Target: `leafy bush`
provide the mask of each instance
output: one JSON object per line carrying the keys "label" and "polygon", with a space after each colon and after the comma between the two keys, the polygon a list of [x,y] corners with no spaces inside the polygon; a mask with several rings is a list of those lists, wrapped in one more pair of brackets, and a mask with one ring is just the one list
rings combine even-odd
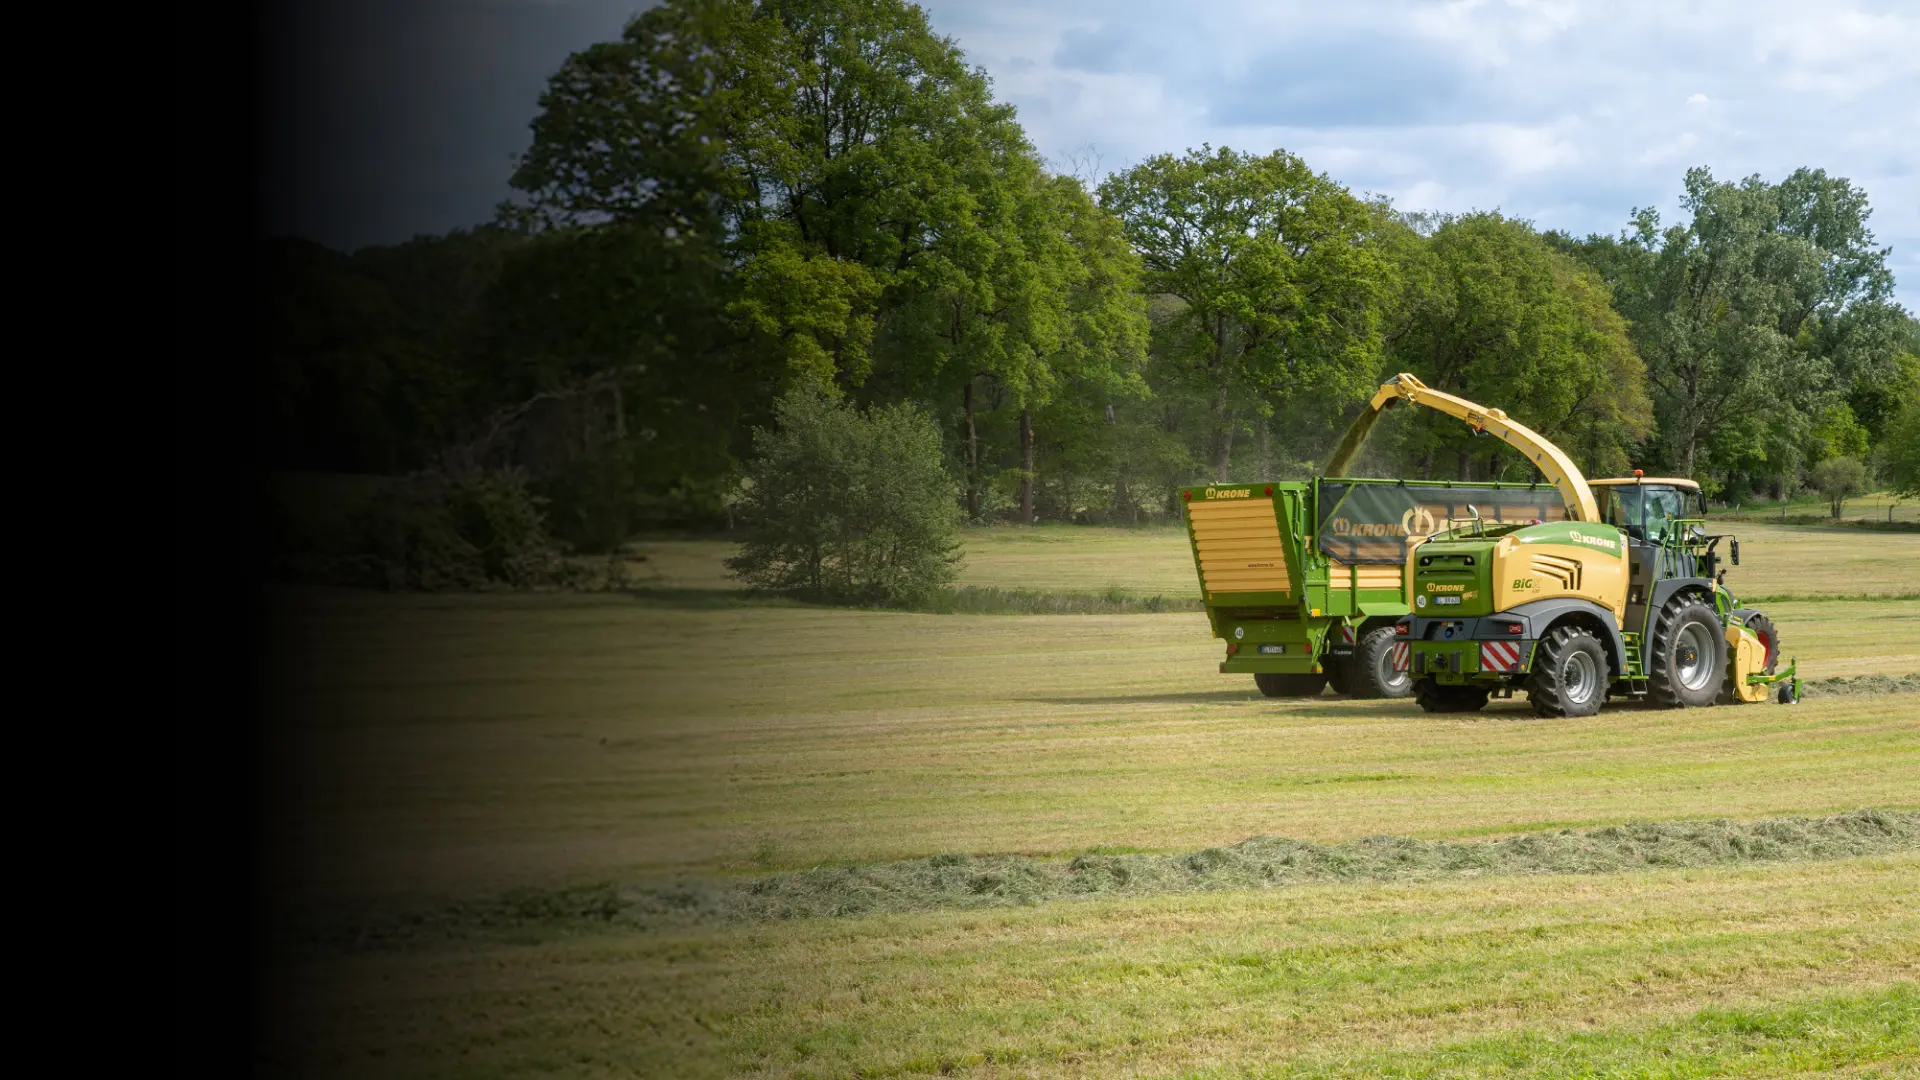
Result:
{"label": "leafy bush", "polygon": [[1865,490],[1867,476],[1864,465],[1854,457],[1836,457],[1821,461],[1812,470],[1809,477],[1811,485],[1829,500],[1834,518],[1842,517],[1844,499],[1848,496]]}
{"label": "leafy bush", "polygon": [[353,519],[359,583],[391,589],[463,589],[499,583],[523,588],[542,582],[553,573],[554,549],[544,523],[542,506],[515,473],[495,472],[456,477],[430,471],[389,486]]}
{"label": "leafy bush", "polygon": [[636,478],[630,449],[618,443],[571,463],[539,487],[546,519],[551,532],[573,552],[605,554],[618,551],[631,535],[638,503]]}
{"label": "leafy bush", "polygon": [[953,579],[959,562],[958,509],[954,484],[943,468],[939,432],[927,416],[909,404],[861,411],[820,388],[805,386],[780,399],[775,410],[777,429],[755,429],[753,458],[747,464],[738,509],[748,531],[740,555],[727,561],[733,574],[755,588],[797,592],[814,598],[856,603],[904,604],[924,601]]}

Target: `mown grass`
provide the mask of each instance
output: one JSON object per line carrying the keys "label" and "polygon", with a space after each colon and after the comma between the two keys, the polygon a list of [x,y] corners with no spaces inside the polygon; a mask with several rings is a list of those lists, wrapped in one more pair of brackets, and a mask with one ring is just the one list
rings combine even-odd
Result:
{"label": "mown grass", "polygon": [[616,929],[639,933],[696,926],[1026,906],[1059,901],[1290,888],[1325,882],[1405,882],[1498,876],[1573,874],[1843,858],[1920,851],[1920,814],[1866,810],[1825,819],[1783,818],[1750,823],[1721,821],[1651,822],[1588,831],[1561,830],[1484,842],[1427,842],[1401,837],[1373,837],[1334,846],[1261,836],[1232,845],[1173,855],[1086,853],[1064,862],[1009,855],[944,854],[901,862],[666,883],[608,883],[557,890],[525,890],[431,907],[364,906],[311,911],[288,937],[309,946],[363,948],[417,947],[458,940],[539,937]]}
{"label": "mown grass", "polygon": [[342,955],[307,963],[288,986],[302,995],[282,1034],[292,1075],[503,1077],[559,1072],[574,1076],[1011,1077],[1395,1075],[1496,1076],[1746,1076],[1768,1069],[1912,1063],[1920,908],[1920,857],[1906,855],[1816,863],[1392,885],[1350,884],[1263,891],[1105,900],[1014,909],[797,922],[646,935],[619,934],[413,952]]}
{"label": "mown grass", "polygon": [[[1787,500],[1748,500],[1737,506],[1714,506],[1710,516],[1733,520],[1778,519],[1784,510],[1788,520],[1804,519],[1833,524],[1831,505],[1816,492],[1808,491]],[[1840,523],[1895,521],[1909,526],[1920,525],[1920,499],[1898,497],[1883,491],[1850,496],[1844,501]]]}
{"label": "mown grass", "polygon": [[[1586,720],[1538,721],[1518,698],[1470,716],[1429,716],[1410,703],[1264,699],[1246,677],[1217,674],[1221,647],[1197,612],[999,618],[717,602],[710,543],[660,549],[687,595],[658,602],[617,595],[398,596],[299,590],[274,598],[276,813],[261,836],[282,895],[326,910],[428,913],[531,896],[535,911],[495,936],[459,934],[397,951],[330,947],[290,958],[272,985],[302,996],[274,1030],[281,1074],[348,1076],[903,1076],[1452,1075],[1749,1075],[1902,1063],[1886,1049],[1912,1030],[1912,998],[1892,988],[1920,977],[1920,856],[1906,854],[1664,869],[1623,862],[1568,867],[1616,872],[1331,883],[1046,901],[967,891],[1003,863],[1089,881],[1117,866],[1178,885],[1194,853],[1228,881],[1316,848],[1234,846],[1263,835],[1393,858],[1475,844],[1486,859],[1511,837],[1657,821],[1710,834],[1710,821],[1920,810],[1920,713],[1909,690],[1920,675],[1920,602],[1883,598],[1920,590],[1906,536],[1774,530],[1832,563],[1795,575],[1743,529],[1742,593],[1876,597],[1768,603],[1809,690],[1802,705],[1670,711],[1618,706]],[[911,880],[954,855],[952,892],[1008,905],[675,926],[595,921],[593,888],[692,877],[724,891],[770,880],[825,900],[878,865]],[[1006,541],[990,589],[1154,595],[1155,567],[1119,558],[1127,544],[1166,546],[1145,531],[1108,540],[1080,584],[1034,585],[1048,561],[1023,550],[1078,540]],[[1729,1031],[1740,1022],[1781,1032],[1764,1040]]]}
{"label": "mown grass", "polygon": [[[928,610],[977,613],[1124,613],[1157,596],[1162,610],[1198,610],[1199,587],[1185,530],[1176,525],[1124,529],[1041,524],[1033,527],[982,527],[963,530],[965,560],[956,587]],[[1728,585],[1738,594],[1770,599],[1920,598],[1920,534],[1786,526],[1756,522],[1726,522],[1723,527],[1742,541],[1742,566],[1726,568]],[[726,575],[724,562],[736,546],[722,539],[642,538],[631,545],[633,577],[642,588],[696,594],[737,592],[741,584]]]}
{"label": "mown grass", "polygon": [[1804,703],[1671,712],[1624,705],[1583,720],[1540,722],[1519,697],[1468,717],[1432,717],[1410,702],[1264,699],[1246,676],[1219,675],[1220,648],[1199,614],[1006,618],[755,607],[690,610],[594,596],[392,597],[337,592],[285,598],[280,627],[300,659],[279,683],[285,836],[274,839],[314,887],[344,894],[446,893],[672,873],[883,861],[951,852],[1070,856],[1099,844],[1182,852],[1269,834],[1326,843],[1388,833],[1435,839],[1693,817],[1750,818],[1920,806],[1920,727],[1910,694],[1823,694],[1816,680],[1920,673],[1920,605],[1793,603],[1770,608],[1810,690]]}

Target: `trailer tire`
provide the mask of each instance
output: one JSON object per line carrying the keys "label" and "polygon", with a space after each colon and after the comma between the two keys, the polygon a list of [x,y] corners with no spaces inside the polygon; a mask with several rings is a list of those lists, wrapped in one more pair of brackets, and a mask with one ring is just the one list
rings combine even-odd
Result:
{"label": "trailer tire", "polygon": [[1399,639],[1393,625],[1376,628],[1362,637],[1349,661],[1349,677],[1355,698],[1372,699],[1395,699],[1408,697],[1413,691],[1413,679],[1410,671],[1396,671],[1393,665],[1394,643]]}
{"label": "trailer tire", "polygon": [[1256,684],[1264,695],[1271,698],[1313,697],[1320,695],[1327,682],[1327,676],[1322,674],[1257,673],[1254,676]]}
{"label": "trailer tire", "polygon": [[1484,708],[1490,696],[1490,690],[1485,687],[1466,685],[1451,686],[1439,684],[1430,677],[1414,682],[1411,692],[1423,710],[1432,713],[1454,713],[1477,712]]}
{"label": "trailer tire", "polygon": [[1725,683],[1728,651],[1723,626],[1713,609],[1692,595],[1682,595],[1660,610],[1651,639],[1648,666],[1650,697],[1656,705],[1667,708],[1700,707],[1716,704]]}
{"label": "trailer tire", "polygon": [[1329,657],[1324,664],[1328,687],[1336,694],[1342,696],[1357,696],[1351,680],[1354,670],[1354,658],[1349,656],[1344,658]]}
{"label": "trailer tire", "polygon": [[1596,714],[1605,700],[1610,683],[1606,652],[1599,639],[1586,629],[1563,624],[1553,629],[1539,644],[1532,672],[1527,681],[1526,689],[1535,713],[1543,717],[1586,717]]}

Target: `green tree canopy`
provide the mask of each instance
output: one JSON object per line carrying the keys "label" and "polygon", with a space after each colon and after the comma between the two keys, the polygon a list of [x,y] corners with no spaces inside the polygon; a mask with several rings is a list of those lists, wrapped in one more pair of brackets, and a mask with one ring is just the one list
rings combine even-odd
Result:
{"label": "green tree canopy", "polygon": [[1258,157],[1205,146],[1182,156],[1163,154],[1109,178],[1100,188],[1101,204],[1122,219],[1129,239],[1142,258],[1146,291],[1178,301],[1161,327],[1157,347],[1189,380],[1204,387],[1212,401],[1210,464],[1217,479],[1229,476],[1234,433],[1246,414],[1264,415],[1275,407],[1310,399],[1331,411],[1368,389],[1378,371],[1384,302],[1392,293],[1392,266],[1371,238],[1377,221],[1368,206],[1285,150]]}
{"label": "green tree canopy", "polygon": [[[1593,475],[1618,475],[1630,467],[1630,454],[1653,427],[1645,373],[1623,320],[1610,306],[1607,288],[1594,275],[1555,250],[1528,225],[1489,212],[1442,220],[1405,279],[1419,284],[1408,292],[1406,324],[1394,337],[1392,350],[1398,364],[1432,386],[1503,409],[1515,419],[1551,437]],[[1460,479],[1497,478],[1507,464],[1527,468],[1526,459],[1491,440],[1475,439],[1459,422],[1423,413],[1404,428],[1409,454],[1424,475],[1432,476],[1435,453],[1455,458]],[[1485,459],[1483,469],[1474,470],[1476,454]]]}
{"label": "green tree canopy", "polygon": [[1683,474],[1790,469],[1806,457],[1813,427],[1833,404],[1893,373],[1902,314],[1890,302],[1892,278],[1866,224],[1870,211],[1863,191],[1820,170],[1802,168],[1775,185],[1753,175],[1738,183],[1718,181],[1703,167],[1687,172],[1682,206],[1687,220],[1662,230],[1656,211],[1637,210],[1632,227],[1616,239],[1596,237],[1567,245],[1613,285],[1616,306],[1628,320],[1648,372],[1664,460]]}
{"label": "green tree canopy", "polygon": [[551,81],[533,125],[533,143],[512,180],[526,201],[516,212],[528,220],[577,224],[636,219],[667,235],[718,243],[737,270],[726,307],[756,346],[778,350],[799,377],[860,382],[869,373],[876,314],[929,291],[967,292],[988,289],[996,231],[1009,222],[1032,155],[1009,107],[993,102],[985,75],[968,67],[955,43],[932,32],[922,9],[896,0],[672,0],[630,21],[622,39],[575,54]]}

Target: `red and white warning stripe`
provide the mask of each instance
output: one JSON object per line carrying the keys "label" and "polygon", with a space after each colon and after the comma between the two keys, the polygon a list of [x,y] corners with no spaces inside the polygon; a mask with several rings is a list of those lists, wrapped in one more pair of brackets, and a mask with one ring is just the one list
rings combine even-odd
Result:
{"label": "red and white warning stripe", "polygon": [[1349,645],[1355,643],[1355,633],[1351,624],[1345,623],[1341,623],[1341,632],[1342,640]]}
{"label": "red and white warning stripe", "polygon": [[1480,647],[1480,668],[1484,671],[1510,672],[1516,670],[1520,663],[1521,650],[1519,643],[1510,641],[1484,641]]}
{"label": "red and white warning stripe", "polygon": [[1410,664],[1410,643],[1403,641],[1394,641],[1392,650],[1393,666],[1395,671],[1408,671]]}

